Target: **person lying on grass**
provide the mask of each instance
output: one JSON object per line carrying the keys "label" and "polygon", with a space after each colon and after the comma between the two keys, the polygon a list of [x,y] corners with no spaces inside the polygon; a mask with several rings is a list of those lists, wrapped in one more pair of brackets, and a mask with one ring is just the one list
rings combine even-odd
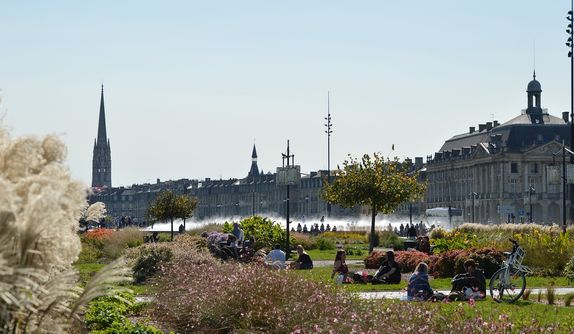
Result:
{"label": "person lying on grass", "polygon": [[453,277],[451,294],[455,294],[458,293],[462,298],[460,299],[483,299],[486,295],[486,280],[481,270],[477,269],[477,266],[474,260],[469,259],[464,262],[465,273],[459,274]]}
{"label": "person lying on grass", "polygon": [[386,251],[386,261],[383,262],[380,267],[375,274],[372,280],[372,284],[399,284],[401,279],[401,275],[400,268],[399,264],[395,261],[394,252],[392,251]]}
{"label": "person lying on grass", "polygon": [[415,269],[415,270],[409,279],[407,289],[407,300],[426,300],[432,296],[434,292],[430,286],[429,282],[428,271],[428,266],[425,262],[420,262]]}

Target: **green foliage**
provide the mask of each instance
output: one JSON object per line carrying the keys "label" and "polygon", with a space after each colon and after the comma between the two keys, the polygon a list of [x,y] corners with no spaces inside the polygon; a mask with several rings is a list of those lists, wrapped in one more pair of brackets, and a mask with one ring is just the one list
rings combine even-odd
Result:
{"label": "green foliage", "polygon": [[[285,243],[286,233],[277,222],[276,223],[270,219],[258,216],[253,216],[244,219],[240,222],[240,227],[243,229],[245,237],[252,236],[255,238],[255,248],[259,249],[264,247],[271,248],[277,243],[281,244]],[[223,233],[230,233],[233,229],[233,224],[229,222],[225,222],[223,228]]]}
{"label": "green foliage", "polygon": [[301,245],[303,246],[305,250],[310,250],[317,249],[317,238],[314,237],[308,234],[294,232],[290,234],[293,246],[294,245]]}
{"label": "green foliage", "polygon": [[337,243],[348,244],[360,244],[368,242],[368,238],[366,233],[362,231],[355,231],[351,232],[347,231],[338,231],[334,232],[330,231],[328,232],[323,232],[322,236],[333,240]]}
{"label": "green foliage", "polygon": [[[331,183],[324,182],[323,197],[328,201],[349,208],[359,205],[371,207],[372,217],[371,231],[375,230],[375,215],[380,212],[387,214],[391,213],[401,204],[418,198],[425,192],[425,185],[418,181],[418,174],[410,172],[410,164],[401,161],[397,158],[392,160],[383,158],[380,154],[375,153],[372,158],[366,154],[359,160],[349,156],[349,160],[343,161],[343,169],[336,172],[336,180]],[[375,237],[371,236],[370,252],[374,247]]]}
{"label": "green foliage", "polygon": [[88,304],[88,308],[85,314],[84,319],[89,330],[101,330],[109,327],[116,322],[122,322],[125,316],[128,312],[134,300],[133,295],[126,293],[124,293],[119,296],[109,296],[97,298]]}
{"label": "green foliage", "polygon": [[88,304],[87,310],[84,316],[85,323],[92,334],[161,334],[162,332],[155,327],[137,323],[133,323],[126,316],[141,312],[141,303],[136,303],[133,294],[125,292],[115,297],[101,297],[94,300]]}
{"label": "green foliage", "polygon": [[377,233],[379,241],[379,246],[387,248],[391,248],[394,250],[401,250],[403,247],[404,242],[403,241],[397,234],[391,231],[382,231]]}
{"label": "green foliage", "polygon": [[151,221],[168,221],[172,222],[171,231],[171,240],[173,240],[173,220],[177,218],[185,219],[190,218],[197,205],[197,199],[191,199],[184,195],[176,195],[170,191],[164,191],[158,195],[155,202],[149,206],[146,213],[146,217]]}
{"label": "green foliage", "polygon": [[84,237],[82,240],[82,248],[78,259],[75,263],[94,263],[99,261],[103,257],[103,253],[102,249],[97,247],[94,243],[84,241]]}
{"label": "green foliage", "polygon": [[322,237],[318,237],[316,241],[317,242],[317,246],[319,250],[331,250],[335,249],[335,244],[333,240]]}
{"label": "green foliage", "polygon": [[569,284],[570,283],[574,282],[574,257],[572,257],[566,265],[563,272],[564,276],[566,276],[568,280]]}
{"label": "green foliage", "polygon": [[366,252],[361,248],[359,247],[347,246],[344,248],[347,255],[363,256],[362,255]]}
{"label": "green foliage", "polygon": [[173,257],[173,253],[171,249],[164,247],[158,246],[160,247],[143,248],[141,254],[137,260],[133,268],[133,272],[134,278],[136,283],[142,283],[155,274],[160,270],[161,265],[169,262]]}

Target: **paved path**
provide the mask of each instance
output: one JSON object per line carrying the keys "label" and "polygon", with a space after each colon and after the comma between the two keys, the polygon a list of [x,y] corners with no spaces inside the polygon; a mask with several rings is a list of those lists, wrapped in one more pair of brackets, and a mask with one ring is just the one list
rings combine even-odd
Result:
{"label": "paved path", "polygon": [[[397,299],[406,298],[406,291],[388,291],[366,292],[359,292],[358,295],[363,299]],[[571,293],[574,293],[574,288],[569,287],[565,288],[555,288],[555,295],[563,295]],[[533,296],[535,297],[540,291],[542,294],[546,294],[547,288],[532,288],[531,291],[531,297]],[[441,290],[440,292],[446,295],[450,294],[450,290]],[[487,296],[489,293],[487,290]]]}

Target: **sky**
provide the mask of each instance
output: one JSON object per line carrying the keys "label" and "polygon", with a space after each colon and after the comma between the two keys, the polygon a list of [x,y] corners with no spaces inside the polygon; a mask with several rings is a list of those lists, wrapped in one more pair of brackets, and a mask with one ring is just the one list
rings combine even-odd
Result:
{"label": "sky", "polygon": [[15,1],[4,3],[0,12],[0,110],[1,124],[15,136],[58,134],[68,147],[67,163],[74,177],[91,184],[92,150],[97,131],[101,83],[104,83],[107,130],[112,152],[112,184],[117,186],[171,179],[244,178],[250,169],[252,146],[256,143],[259,168],[267,172],[281,165],[281,155],[290,139],[291,150],[304,173],[327,168],[327,139],[324,126],[329,92],[332,120],[331,165],[333,169],[350,155],[357,157],[375,152],[400,158],[432,155],[447,138],[494,119],[502,123],[518,115],[526,106],[526,89],[534,68],[542,87],[542,106],[557,116],[570,108],[570,64],[565,43],[569,1],[497,0],[470,1],[450,0],[424,1],[272,1]]}

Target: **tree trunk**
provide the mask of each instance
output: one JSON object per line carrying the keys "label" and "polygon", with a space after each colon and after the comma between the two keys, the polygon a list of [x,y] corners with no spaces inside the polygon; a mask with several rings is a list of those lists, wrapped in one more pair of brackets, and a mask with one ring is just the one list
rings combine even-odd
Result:
{"label": "tree trunk", "polygon": [[173,221],[173,217],[169,220],[171,220],[171,241],[173,241],[174,237],[174,232]]}
{"label": "tree trunk", "polygon": [[377,214],[376,206],[374,204],[372,207],[372,217],[371,228],[370,239],[369,252],[370,254],[373,250],[375,246],[375,218]]}

